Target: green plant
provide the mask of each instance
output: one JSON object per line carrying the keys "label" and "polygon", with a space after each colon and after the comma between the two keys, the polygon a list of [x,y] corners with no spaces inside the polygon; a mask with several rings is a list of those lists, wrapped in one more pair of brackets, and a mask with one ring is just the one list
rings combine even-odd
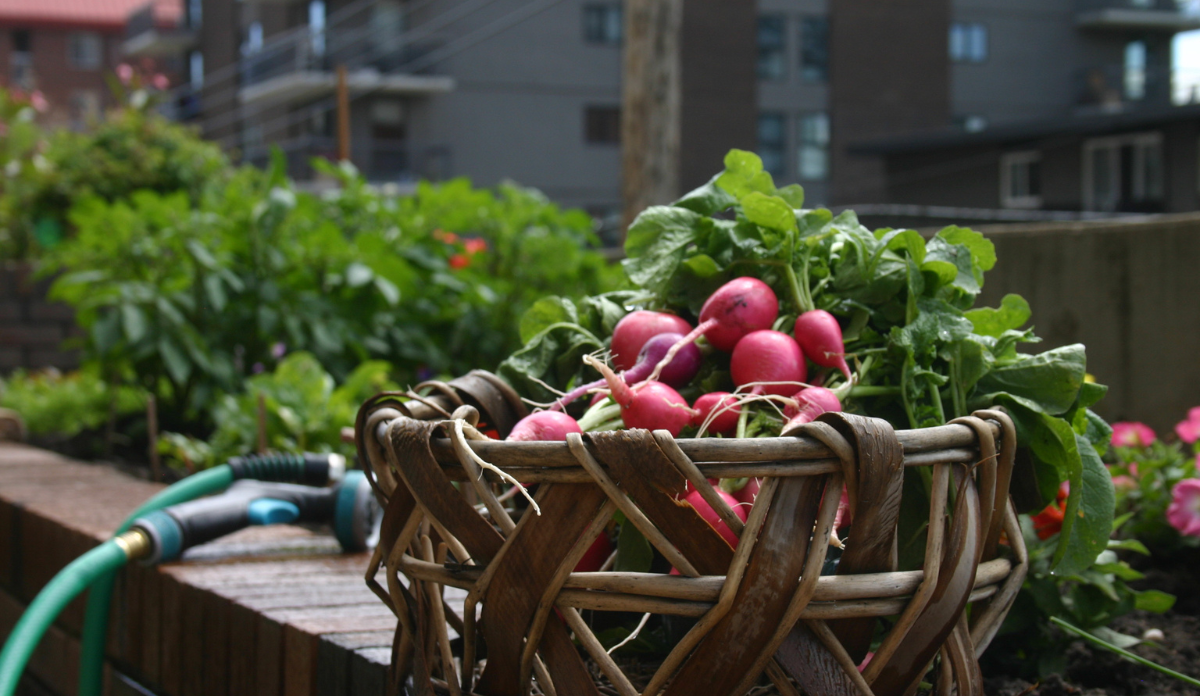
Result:
{"label": "green plant", "polygon": [[[981,408],[1004,407],[1014,419],[1023,456],[1034,464],[1024,480],[1040,493],[1024,506],[1033,513],[1054,497],[1062,481],[1070,481],[1070,493],[1052,561],[1055,572],[1069,574],[1085,571],[1105,548],[1113,525],[1113,485],[1096,449],[1109,439],[1109,426],[1089,409],[1105,394],[1106,387],[1085,382],[1086,355],[1082,345],[1067,346],[1032,355],[1017,352],[1017,346],[1039,340],[1024,326],[1032,314],[1021,297],[1009,294],[998,308],[973,308],[986,272],[997,262],[993,245],[977,232],[949,226],[927,240],[914,230],[866,230],[853,214],[803,208],[803,191],[795,185],[777,189],[755,154],[734,150],[727,155],[723,172],[670,206],[652,206],[637,218],[627,232],[625,271],[637,289],[579,299],[545,298],[519,322],[528,343],[502,364],[499,373],[522,394],[538,401],[553,401],[556,390],[592,381],[596,373],[582,364],[583,355],[604,350],[616,323],[632,307],[695,316],[715,290],[735,278],[752,275],[773,288],[781,308],[775,327],[792,327],[798,315],[817,309],[829,311],[844,324],[845,353],[856,364],[856,382],[848,383],[838,370],[818,370],[810,379],[836,391],[848,411],[887,419],[899,429],[934,426]],[[709,356],[696,378],[680,393],[690,401],[700,394],[734,390],[729,358],[718,351]],[[770,425],[755,431],[778,435],[784,421],[760,399],[741,412],[748,425],[760,421]],[[924,534],[902,525],[901,563],[920,564]],[[928,481],[915,481],[905,492],[905,509],[926,510],[929,502],[914,494],[927,489]]]}
{"label": "green plant", "polygon": [[145,410],[146,394],[138,389],[122,386],[114,387],[104,381],[95,367],[87,367],[82,370],[64,374],[52,369],[36,372],[17,370],[6,380],[0,379],[0,407],[10,408],[20,414],[31,434],[71,437],[81,432],[98,428],[108,420],[111,412],[121,416]]}
{"label": "green plant", "polygon": [[353,447],[342,442],[341,429],[353,424],[359,405],[367,398],[381,391],[398,388],[389,378],[390,365],[381,361],[366,362],[355,369],[341,386],[336,387],[333,377],[325,371],[313,355],[303,352],[294,352],[282,359],[274,371],[255,376],[247,380],[244,393],[220,396],[214,411],[216,430],[206,442],[177,433],[166,433],[160,443],[160,451],[188,467],[205,468],[224,462],[233,456],[255,451],[258,446],[258,418],[260,397],[264,407],[266,444],[270,450],[286,452],[336,452],[353,455]]}
{"label": "green plant", "polygon": [[[310,351],[337,380],[344,380],[363,360],[384,359],[394,365],[401,383],[493,365],[520,342],[512,313],[524,311],[540,287],[568,293],[600,291],[612,283],[612,275],[600,254],[584,248],[591,240],[588,218],[577,211],[561,211],[534,192],[507,185],[496,192],[474,189],[463,179],[440,186],[422,185],[413,198],[391,199],[371,189],[351,168],[335,168],[343,188],[323,197],[295,190],[284,176],[284,162],[278,158],[268,172],[247,168],[237,171],[225,185],[207,190],[196,206],[183,191],[164,194],[143,189],[114,202],[93,195],[77,201],[69,215],[77,234],[44,256],[43,272],[62,272],[50,294],[76,307],[79,324],[87,331],[83,350],[110,374],[132,374],[166,406],[164,422],[171,429],[202,435],[216,395],[240,392],[242,379],[276,363],[275,346]],[[539,268],[554,268],[548,279],[534,280]]]}
{"label": "green plant", "polygon": [[1197,478],[1196,458],[1200,451],[1194,431],[1195,426],[1200,423],[1200,409],[1192,409],[1188,419],[1177,425],[1176,430],[1180,437],[1179,441],[1165,442],[1157,438],[1150,428],[1140,423],[1114,423],[1113,446],[1106,455],[1115,485],[1118,513],[1129,517],[1122,533],[1144,542],[1153,553],[1160,555],[1170,554],[1184,546],[1200,546],[1200,537],[1185,533],[1186,525],[1173,524],[1171,510],[1173,500],[1181,482]]}
{"label": "green plant", "polygon": [[[9,176],[0,201],[0,217],[4,222],[4,236],[0,238],[0,258],[21,259],[36,258],[43,249],[54,247],[68,235],[71,221],[67,214],[75,202],[93,195],[111,203],[127,198],[132,192],[143,189],[165,194],[182,191],[192,204],[198,202],[209,186],[218,185],[229,172],[229,163],[219,148],[198,138],[192,129],[169,120],[150,109],[144,100],[141,108],[127,107],[113,110],[86,132],[59,130],[49,135],[35,160]],[[11,117],[0,107],[0,116],[10,133],[22,132],[26,111],[20,110]]]}

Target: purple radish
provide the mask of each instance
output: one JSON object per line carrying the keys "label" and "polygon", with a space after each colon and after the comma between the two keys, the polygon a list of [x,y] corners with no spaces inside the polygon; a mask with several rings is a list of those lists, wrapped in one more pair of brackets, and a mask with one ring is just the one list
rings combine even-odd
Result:
{"label": "purple radish", "polygon": [[823,413],[842,411],[842,405],[834,392],[824,387],[810,386],[795,393],[792,398],[797,404],[787,406],[784,410],[784,416],[789,419],[783,429],[783,434],[788,435],[792,430],[800,425],[811,422]]}
{"label": "purple radish", "polygon": [[747,384],[760,383],[752,388],[751,393],[787,396],[794,393],[798,383],[806,382],[807,371],[803,352],[791,336],[778,331],[760,330],[749,333],[740,340],[734,349],[731,358],[731,375],[735,384],[740,387]]}
{"label": "purple radish", "polygon": [[[621,376],[627,384],[632,385],[645,381],[668,352],[683,336],[678,333],[672,332],[657,335],[648,340],[642,348],[637,362],[633,368],[622,373]],[[658,380],[670,386],[677,388],[685,386],[698,372],[702,363],[702,356],[699,348],[693,344],[688,344],[681,347],[671,361],[662,369]],[[604,385],[605,379],[578,386],[557,400],[550,406],[550,410],[560,410],[589,391]]]}
{"label": "purple radish", "polygon": [[843,339],[840,326],[836,318],[827,311],[818,309],[801,314],[795,322],[794,336],[807,358],[817,365],[829,368],[836,368],[842,371],[847,379],[851,378],[850,370],[845,360]]}
{"label": "purple radish", "polygon": [[566,434],[582,432],[576,420],[561,412],[547,410],[534,413],[524,418],[517,423],[506,439],[508,441],[566,441]]}
{"label": "purple radish", "polygon": [[695,401],[693,406],[696,411],[696,415],[691,423],[698,428],[704,424],[714,410],[720,411],[708,425],[707,431],[724,435],[731,435],[736,432],[741,409],[737,398],[728,392],[712,392],[701,396]]}
{"label": "purple radish", "polygon": [[[740,339],[751,332],[771,328],[778,315],[778,299],[772,289],[763,281],[750,277],[740,277],[726,283],[713,293],[702,306],[699,325],[675,344],[659,364],[670,363],[682,346],[691,344],[703,334],[713,347],[724,352],[731,352]],[[656,367],[656,372],[651,374],[650,379],[657,379],[658,371],[663,368]]]}
{"label": "purple radish", "polygon": [[626,315],[615,326],[611,343],[612,358],[615,366],[621,371],[633,369],[645,344],[652,338],[660,334],[673,332],[686,335],[693,328],[687,321],[677,316],[665,313],[645,310],[638,310]]}
{"label": "purple radish", "polygon": [[587,355],[585,360],[603,374],[612,394],[613,400],[619,405],[623,422],[627,428],[664,429],[675,437],[690,423],[694,412],[683,398],[671,387],[660,382],[647,380],[632,386],[628,385],[606,365]]}

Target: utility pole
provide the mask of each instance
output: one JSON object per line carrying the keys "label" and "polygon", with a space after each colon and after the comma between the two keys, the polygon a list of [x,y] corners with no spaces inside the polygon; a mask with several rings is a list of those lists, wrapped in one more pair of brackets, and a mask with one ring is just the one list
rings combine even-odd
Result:
{"label": "utility pole", "polygon": [[349,100],[347,77],[347,70],[344,64],[339,64],[336,71],[337,79],[336,93],[337,127],[337,160],[341,162],[350,160],[350,123]]}
{"label": "utility pole", "polygon": [[682,92],[681,77],[681,33],[683,0],[625,0],[622,107],[621,122],[623,230],[646,206],[669,203],[679,196],[680,128]]}

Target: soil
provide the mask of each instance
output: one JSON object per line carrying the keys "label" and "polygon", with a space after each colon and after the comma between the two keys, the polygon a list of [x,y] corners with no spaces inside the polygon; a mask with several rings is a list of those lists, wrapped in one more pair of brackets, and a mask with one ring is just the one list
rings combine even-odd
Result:
{"label": "soil", "polygon": [[[1067,653],[1066,675],[1054,675],[1036,684],[1005,677],[991,677],[985,681],[985,693],[989,696],[1196,696],[1200,690],[1150,668],[1134,663],[1104,649],[1080,641],[1072,644]],[[1162,615],[1137,610],[1112,622],[1111,628],[1127,635],[1141,636],[1149,629],[1160,629],[1164,635],[1163,640],[1131,647],[1131,652],[1176,671],[1194,677],[1200,672],[1200,617],[1174,609]],[[1191,587],[1179,595],[1179,606],[1192,609],[1196,602],[1195,574],[1186,573]],[[1168,587],[1167,583],[1161,583],[1154,587]]]}

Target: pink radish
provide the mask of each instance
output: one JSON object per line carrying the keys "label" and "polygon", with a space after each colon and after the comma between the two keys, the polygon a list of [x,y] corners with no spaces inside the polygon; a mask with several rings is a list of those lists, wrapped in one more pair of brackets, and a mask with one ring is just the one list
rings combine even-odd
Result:
{"label": "pink radish", "polygon": [[752,393],[785,396],[795,393],[796,385],[805,381],[807,372],[804,355],[799,346],[791,337],[781,332],[770,330],[759,330],[746,335],[736,344],[731,357],[731,375],[735,384],[739,386],[757,383],[762,383],[753,387]]}
{"label": "pink radish", "polygon": [[671,387],[660,382],[648,380],[632,386],[628,385],[607,366],[591,356],[585,356],[584,360],[603,375],[612,393],[613,400],[619,405],[623,423],[627,428],[664,429],[675,437],[690,423],[694,412],[683,398]]}
{"label": "pink radish", "polygon": [[[645,381],[668,352],[682,337],[680,333],[670,332],[655,336],[648,340],[642,348],[635,366],[620,375],[629,386]],[[659,381],[676,388],[685,386],[696,375],[702,364],[702,356],[699,348],[692,344],[686,344],[681,348],[670,362],[661,371]],[[605,384],[604,378],[575,388],[557,400],[550,406],[550,410],[560,410],[589,391]]]}
{"label": "pink radish", "polygon": [[574,568],[574,572],[598,572],[614,550],[613,544],[603,531],[594,541]]}
{"label": "pink radish", "polygon": [[737,398],[727,392],[712,392],[701,396],[696,400],[693,406],[696,411],[696,415],[691,423],[699,429],[709,418],[713,411],[718,411],[718,415],[714,416],[708,424],[707,431],[724,435],[731,435],[737,430],[737,424],[741,409]]}
{"label": "pink radish", "polygon": [[640,353],[645,343],[658,334],[673,332],[686,335],[693,328],[687,321],[675,315],[645,310],[638,310],[626,315],[615,326],[611,342],[612,360],[618,370],[631,370],[636,364]]}
{"label": "pink radish", "polygon": [[732,493],[732,497],[740,503],[740,507],[735,508],[735,510],[746,508],[748,504],[753,504],[756,497],[761,487],[761,479],[750,477],[742,488]]}
{"label": "pink radish", "polygon": [[784,436],[797,426],[814,421],[817,417],[826,412],[842,412],[842,405],[834,392],[824,387],[810,386],[795,393],[792,398],[797,404],[787,406],[784,410],[784,416],[789,419],[783,429]]}
{"label": "pink radish", "polygon": [[506,441],[565,441],[568,433],[581,433],[581,429],[575,419],[563,413],[555,411],[539,411],[524,418],[516,424],[508,437]]}
{"label": "pink radish", "polygon": [[844,346],[840,325],[834,316],[827,311],[817,309],[802,314],[797,318],[794,328],[794,336],[807,358],[815,364],[823,367],[840,369],[849,380],[851,375],[844,356]]}
{"label": "pink radish", "polygon": [[[738,544],[738,538],[697,490],[693,490],[683,499],[686,503],[690,504],[708,524],[716,530],[732,547],[736,548]],[[748,516],[748,506],[738,505],[738,501],[731,495],[718,488],[716,492],[733,510],[737,517],[744,522]],[[680,572],[675,568],[671,568],[670,575],[680,575]]]}
{"label": "pink radish", "polygon": [[705,301],[700,314],[701,323],[671,348],[649,379],[656,379],[665,364],[669,364],[683,345],[691,344],[703,334],[715,349],[730,352],[741,338],[753,331],[770,328],[778,317],[778,300],[772,289],[763,281],[750,277],[742,277],[730,281],[719,288]]}

